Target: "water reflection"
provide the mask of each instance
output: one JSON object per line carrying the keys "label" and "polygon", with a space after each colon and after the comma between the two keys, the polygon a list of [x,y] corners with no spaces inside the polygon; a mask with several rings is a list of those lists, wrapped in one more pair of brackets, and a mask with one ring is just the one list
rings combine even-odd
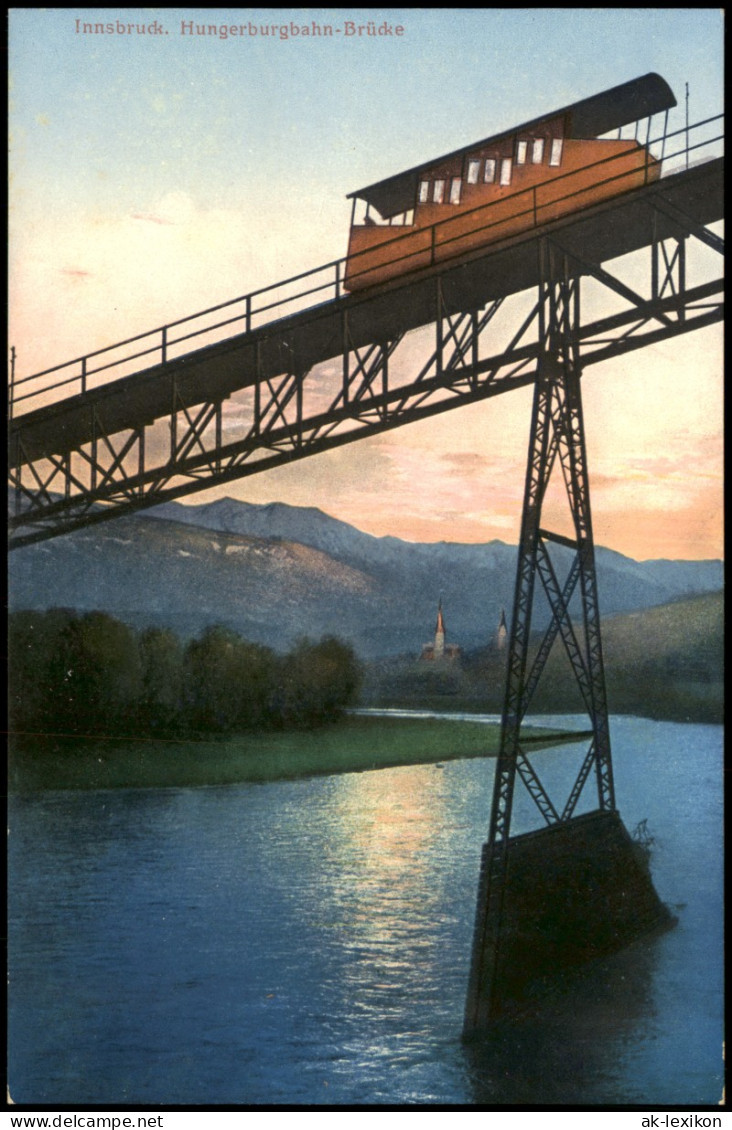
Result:
{"label": "water reflection", "polygon": [[[564,986],[532,1014],[500,1027],[465,1046],[473,1103],[481,1105],[550,1105],[611,1104],[617,1100],[617,1076],[627,1066],[621,1063],[636,1039],[646,1039],[657,1021],[653,989],[654,974],[663,948],[663,937],[640,941],[625,951],[567,980]],[[647,1100],[639,1080],[637,1094],[632,1094],[632,1087],[625,1093],[628,1104]]]}
{"label": "water reflection", "polygon": [[721,728],[662,725],[629,718],[612,723],[617,786],[626,827],[645,817],[656,840],[653,874],[662,899],[684,906],[677,929],[596,965],[537,1015],[467,1048],[460,1043],[481,846],[486,830],[494,762],[475,760],[263,785],[189,790],[136,790],[10,798],[10,1084],[15,1101],[37,1103],[323,1104],[683,1104],[716,1102],[721,1092],[722,975]]}
{"label": "water reflection", "polygon": [[395,882],[424,863],[424,859],[444,823],[446,799],[441,791],[441,772],[432,765],[401,768],[387,774],[377,771],[360,774],[347,774],[340,777],[332,796],[334,825],[337,829],[330,858],[335,865],[349,865],[357,858],[366,869],[389,870]]}
{"label": "water reflection", "polygon": [[361,1023],[404,1023],[413,1012],[421,993],[434,999],[439,988],[442,959],[435,940],[446,911],[444,888],[451,871],[445,835],[449,789],[442,770],[432,765],[340,777],[332,790],[328,842],[323,844],[325,868],[318,887],[318,912],[330,928],[338,964],[338,977],[333,989],[346,1013],[358,1015]]}

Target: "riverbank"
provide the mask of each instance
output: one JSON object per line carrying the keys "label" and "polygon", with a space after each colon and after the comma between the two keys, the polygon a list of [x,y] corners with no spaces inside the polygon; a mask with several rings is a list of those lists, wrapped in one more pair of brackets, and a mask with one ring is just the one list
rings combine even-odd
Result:
{"label": "riverbank", "polygon": [[[397,766],[497,755],[501,728],[497,724],[434,718],[399,718],[353,715],[316,730],[251,733],[218,740],[192,741],[130,740],[27,735],[10,743],[9,786],[12,792],[29,792],[47,789],[83,789],[209,786],[368,770]],[[552,730],[535,730],[536,746],[540,746],[542,736],[551,745]]]}

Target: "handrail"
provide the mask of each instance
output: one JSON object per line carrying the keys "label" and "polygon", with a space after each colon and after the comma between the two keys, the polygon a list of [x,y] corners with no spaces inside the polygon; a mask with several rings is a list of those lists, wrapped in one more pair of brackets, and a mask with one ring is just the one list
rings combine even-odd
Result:
{"label": "handrail", "polygon": [[[347,267],[349,281],[376,268],[372,266],[353,273],[353,262],[375,251],[372,246],[352,255],[334,260],[152,329],[19,379],[13,376],[10,389],[10,416],[16,405],[79,382],[81,392],[87,391],[90,377],[154,354],[158,357],[151,365],[171,360],[171,349],[181,343],[244,322],[244,333],[272,323],[272,317],[255,328],[252,321],[257,317],[327,291],[337,300],[343,296]],[[560,174],[538,184],[507,194],[499,200],[461,211],[423,228],[413,226],[383,242],[398,251],[400,244],[418,234],[424,234],[425,245],[416,250],[379,262],[379,269],[430,253],[430,265],[435,262],[436,247],[442,249],[450,244],[525,216],[532,216],[531,228],[539,226],[541,210],[588,192],[588,185],[541,204],[536,194],[549,185],[554,186],[587,170],[627,158],[627,151]],[[664,151],[668,140],[688,133],[685,127],[665,132],[639,146],[645,150],[646,180],[651,163],[667,165],[676,158],[724,139],[723,132],[669,154]],[[530,205],[522,211],[491,220],[468,232],[441,239],[452,225],[478,213],[486,213],[523,196],[530,197]],[[307,280],[324,273],[325,281],[258,306],[257,299]],[[170,332],[221,311],[230,311],[243,304],[241,312],[176,336]],[[56,382],[17,395],[18,389],[52,374],[60,374],[74,365],[81,370]],[[148,346],[95,366],[88,363],[150,338],[156,339]],[[689,131],[698,130],[722,119],[724,115],[718,114],[691,125]],[[592,186],[596,187],[626,178],[641,168],[608,177]],[[653,157],[651,147],[662,143],[663,161]],[[316,302],[300,309],[312,309],[322,303]]]}
{"label": "handrail", "polygon": [[[523,216],[532,215],[534,220],[533,227],[539,226],[538,213],[615,181],[623,181],[643,170],[647,179],[650,153],[648,147],[642,147],[646,149],[645,164],[634,169],[625,169],[620,173],[578,188],[561,196],[555,196],[542,203],[537,203],[537,193],[548,186],[553,186],[563,179],[576,178],[578,174],[626,158],[628,153],[615,154],[596,162],[573,169],[556,177],[519,190],[496,201],[464,210],[424,228],[411,230],[405,234],[350,256],[349,261],[370,253],[384,245],[391,246],[413,236],[418,232],[431,232],[430,250],[431,254],[430,265],[435,265],[435,247],[443,248],[450,243],[468,239],[479,232],[511,223]],[[480,212],[488,212],[507,202],[529,194],[532,198],[531,206],[519,212],[515,211],[478,227],[472,227],[469,232],[462,231],[448,239],[436,241],[436,232]],[[422,247],[404,256],[382,260],[375,266],[366,267],[362,272],[349,272],[350,279],[424,254],[427,248]],[[724,135],[715,137],[666,156],[666,161],[722,139]],[[655,164],[662,163],[653,158]],[[654,139],[653,145],[661,139]]]}

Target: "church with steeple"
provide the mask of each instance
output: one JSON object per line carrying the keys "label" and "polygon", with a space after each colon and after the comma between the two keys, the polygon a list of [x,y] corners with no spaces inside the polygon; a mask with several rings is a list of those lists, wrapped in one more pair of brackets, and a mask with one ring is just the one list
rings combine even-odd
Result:
{"label": "church with steeple", "polygon": [[446,632],[441,597],[438,606],[434,641],[424,644],[420,656],[420,661],[436,662],[441,663],[459,661],[461,654],[461,648],[456,644],[447,644],[446,639]]}
{"label": "church with steeple", "polygon": [[[460,660],[462,653],[461,647],[456,644],[446,642],[446,629],[441,597],[438,606],[434,640],[424,644],[419,657],[419,662],[444,663],[453,663]],[[504,608],[502,609],[498,626],[492,640],[492,648],[500,652],[505,649],[507,641],[507,626]]]}

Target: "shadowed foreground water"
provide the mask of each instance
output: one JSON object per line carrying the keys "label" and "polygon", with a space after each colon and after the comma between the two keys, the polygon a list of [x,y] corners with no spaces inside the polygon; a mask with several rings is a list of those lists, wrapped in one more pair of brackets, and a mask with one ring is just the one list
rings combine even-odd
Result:
{"label": "shadowed foreground water", "polygon": [[[722,728],[616,718],[613,734],[618,804],[628,829],[644,818],[656,839],[652,865],[657,889],[679,916],[679,926],[585,972],[537,1016],[466,1048],[460,1042],[481,845],[486,833],[494,762],[475,760],[268,784],[196,789],[54,792],[10,799],[10,1091],[14,1101],[35,1104],[254,1104],[705,1105],[719,1102],[722,1085]],[[538,753],[546,780],[566,779],[568,753]],[[521,800],[516,809],[518,831],[531,809]]]}

